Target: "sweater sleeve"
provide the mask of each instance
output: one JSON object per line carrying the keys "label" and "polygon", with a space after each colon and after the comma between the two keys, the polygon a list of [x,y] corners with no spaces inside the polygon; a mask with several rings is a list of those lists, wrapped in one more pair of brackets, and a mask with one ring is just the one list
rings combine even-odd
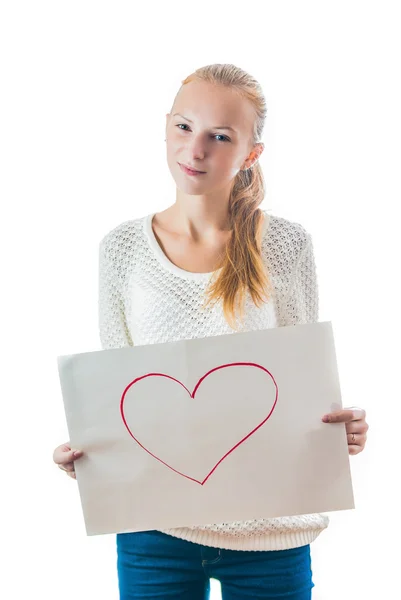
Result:
{"label": "sweater sleeve", "polygon": [[312,239],[310,234],[306,232],[305,245],[301,251],[292,276],[288,293],[285,300],[282,304],[281,326],[291,325],[304,324],[318,321],[319,311],[319,296],[316,269]]}
{"label": "sweater sleeve", "polygon": [[99,282],[98,313],[99,333],[102,349],[111,349],[134,345],[133,344],[125,316],[123,297],[121,287],[121,282],[115,269],[105,240],[101,240],[99,247]]}

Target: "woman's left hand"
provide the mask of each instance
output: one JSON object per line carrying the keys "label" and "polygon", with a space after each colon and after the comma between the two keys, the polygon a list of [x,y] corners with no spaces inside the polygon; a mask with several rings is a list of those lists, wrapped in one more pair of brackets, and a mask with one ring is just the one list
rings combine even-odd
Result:
{"label": "woman's left hand", "polygon": [[346,427],[349,455],[355,455],[361,452],[365,446],[369,427],[366,421],[366,413],[363,409],[351,407],[351,408],[342,410],[325,415],[322,419],[323,422],[332,423],[345,423]]}

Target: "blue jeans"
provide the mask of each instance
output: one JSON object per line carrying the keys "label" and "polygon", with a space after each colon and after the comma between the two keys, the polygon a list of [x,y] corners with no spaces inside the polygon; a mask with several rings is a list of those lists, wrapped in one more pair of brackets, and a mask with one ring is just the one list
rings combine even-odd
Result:
{"label": "blue jeans", "polygon": [[313,586],[309,545],[287,550],[269,551],[254,551],[226,550],[204,546],[155,531],[117,534],[117,562],[120,600],[143,600],[147,599],[180,600],[207,600],[209,596],[209,581],[212,577],[221,583],[222,600],[258,600],[263,599],[310,600]]}

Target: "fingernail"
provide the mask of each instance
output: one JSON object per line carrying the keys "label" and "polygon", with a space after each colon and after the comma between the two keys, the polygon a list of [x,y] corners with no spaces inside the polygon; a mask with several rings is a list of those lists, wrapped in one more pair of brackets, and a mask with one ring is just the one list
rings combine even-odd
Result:
{"label": "fingernail", "polygon": [[77,456],[83,453],[82,452],[82,451],[79,450],[75,450],[73,454],[75,455],[73,456]]}
{"label": "fingernail", "polygon": [[329,415],[325,415],[322,417],[322,421],[327,423],[328,421],[329,423],[330,419]]}

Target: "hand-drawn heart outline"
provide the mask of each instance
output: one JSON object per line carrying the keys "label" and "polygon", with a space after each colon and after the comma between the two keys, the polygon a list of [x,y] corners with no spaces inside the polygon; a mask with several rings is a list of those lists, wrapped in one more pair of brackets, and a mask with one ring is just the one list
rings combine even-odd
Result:
{"label": "hand-drawn heart outline", "polygon": [[[127,386],[122,395],[120,405],[120,410],[123,422],[130,435],[140,447],[157,460],[173,471],[182,476],[203,486],[222,461],[237,448],[257,431],[261,427],[265,424],[272,414],[276,406],[278,398],[278,386],[272,374],[264,367],[258,364],[254,363],[239,362],[221,365],[212,369],[200,378],[195,387],[192,394],[182,382],[171,376],[161,373],[151,373],[138,377]],[[196,479],[177,470],[157,456],[140,443],[138,439],[133,435],[125,418],[124,411],[124,402],[126,394],[131,387],[138,382],[143,379],[156,376],[165,377],[179,383],[188,393],[191,398],[195,399],[196,392],[204,379],[214,372],[221,369],[234,366],[249,366],[259,368],[268,374],[271,378],[275,386],[276,390],[275,400],[269,414],[250,432],[236,444],[222,457],[218,461],[207,475],[202,481]]]}

